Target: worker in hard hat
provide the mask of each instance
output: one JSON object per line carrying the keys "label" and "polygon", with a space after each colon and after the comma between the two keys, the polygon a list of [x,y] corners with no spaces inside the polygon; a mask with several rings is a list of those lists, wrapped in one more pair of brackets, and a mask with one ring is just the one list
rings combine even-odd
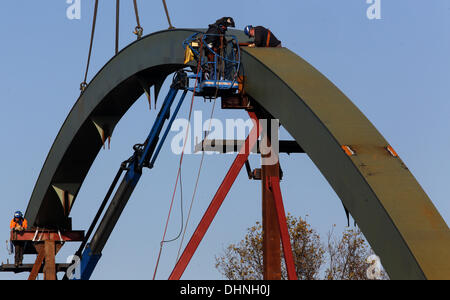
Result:
{"label": "worker in hard hat", "polygon": [[[23,216],[22,212],[17,210],[14,214],[14,218],[11,220],[10,225],[10,229],[13,231],[21,232],[27,229],[27,221]],[[16,242],[15,245],[15,266],[17,267],[20,265],[22,265],[24,248],[24,244],[20,242]]]}
{"label": "worker in hard hat", "polygon": [[244,33],[251,38],[254,38],[254,41],[247,46],[249,47],[281,47],[281,43],[270,30],[262,26],[258,26],[254,27],[251,25],[247,25],[244,29]]}
{"label": "worker in hard hat", "polygon": [[[218,54],[219,56],[217,61],[218,65],[217,64],[216,69],[219,74],[215,74],[219,77],[225,67],[225,64],[221,58],[226,56],[227,39],[226,41],[225,35],[229,27],[235,27],[235,23],[232,17],[223,17],[219,19],[213,24],[210,24],[205,34],[207,35],[205,38],[206,47],[210,49],[205,51],[206,57],[207,55],[208,62],[215,62],[215,57],[214,53]],[[209,63],[207,66],[208,69],[205,75],[209,77],[213,77],[214,69]]]}
{"label": "worker in hard hat", "polygon": [[219,49],[221,45],[221,36],[225,35],[226,32],[229,27],[235,27],[235,23],[232,17],[223,17],[223,18],[216,20],[215,24],[210,24],[206,33],[208,35],[205,39],[206,42],[209,47],[215,49]]}

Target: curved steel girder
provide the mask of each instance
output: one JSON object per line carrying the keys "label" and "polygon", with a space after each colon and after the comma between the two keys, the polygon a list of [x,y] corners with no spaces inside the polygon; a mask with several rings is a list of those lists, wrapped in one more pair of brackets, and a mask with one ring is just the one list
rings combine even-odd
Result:
{"label": "curved steel girder", "polygon": [[[450,232],[445,222],[400,158],[391,156],[385,148],[388,144],[376,129],[342,92],[304,60],[285,48],[243,49],[242,60],[246,78],[246,91],[283,124],[320,170],[356,221],[392,279],[450,279]],[[67,220],[54,186],[67,190],[75,198],[89,169],[102,146],[94,121],[111,133],[119,120],[143,92],[142,83],[150,86],[182,66],[184,55],[181,42],[195,30],[189,29],[179,29],[153,33],[130,45],[110,60],[94,78],[76,103],[62,127],[50,151],[37,182],[25,215],[32,224],[42,226],[48,225],[67,226]],[[341,148],[342,144],[350,146],[357,154],[349,157]],[[245,39],[241,32],[235,31],[239,38]]]}

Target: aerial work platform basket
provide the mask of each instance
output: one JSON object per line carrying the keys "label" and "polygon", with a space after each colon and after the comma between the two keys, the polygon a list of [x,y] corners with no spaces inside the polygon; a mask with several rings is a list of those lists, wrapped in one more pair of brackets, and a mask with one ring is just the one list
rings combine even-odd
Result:
{"label": "aerial work platform basket", "polygon": [[188,78],[195,81],[194,85],[188,87],[188,90],[193,92],[198,96],[202,96],[206,98],[214,98],[236,94],[239,89],[240,53],[239,43],[236,37],[231,35],[206,34],[199,32],[192,35],[183,42],[185,50],[185,64],[189,64],[192,60],[197,63],[191,65],[191,73]]}

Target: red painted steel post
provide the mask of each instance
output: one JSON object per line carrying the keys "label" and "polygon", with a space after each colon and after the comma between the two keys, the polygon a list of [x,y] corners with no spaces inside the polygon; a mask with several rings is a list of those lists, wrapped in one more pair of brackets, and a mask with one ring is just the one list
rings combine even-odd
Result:
{"label": "red painted steel post", "polygon": [[240,151],[229,170],[215,195],[200,222],[187,245],[180,258],[176,264],[168,280],[179,280],[186,268],[209,227],[213,220],[237,176],[245,163],[261,132],[261,127],[255,113],[249,111],[249,114],[254,124],[254,126],[251,131]]}
{"label": "red painted steel post", "polygon": [[280,172],[279,155],[278,148],[279,150],[278,126],[272,121],[276,121],[272,117],[263,111],[258,111],[258,119],[266,121],[262,138],[260,147],[261,157],[261,172],[262,194],[262,239],[263,261],[263,280],[281,280],[282,276],[281,261],[281,249],[280,242],[281,238],[279,225],[273,192],[270,187],[270,177],[275,176],[280,177]]}
{"label": "red painted steel post", "polygon": [[44,243],[45,267],[44,265],[44,280],[57,280],[56,273],[56,266],[55,262],[56,248],[55,241],[53,240],[46,240]]}
{"label": "red painted steel post", "polygon": [[36,249],[38,250],[38,254],[35,262],[29,275],[28,280],[35,280],[37,277],[44,261],[45,255],[45,248],[43,244],[39,244],[41,245],[36,245]]}
{"label": "red painted steel post", "polygon": [[83,241],[84,237],[84,231],[65,231],[59,232],[56,230],[50,230],[43,229],[39,230],[26,230],[18,234],[12,230],[10,240],[13,241],[30,241],[51,240],[69,242],[76,242]]}
{"label": "red painted steel post", "polygon": [[272,190],[275,202],[280,231],[281,239],[282,243],[285,262],[289,280],[298,280],[296,272],[295,266],[288,228],[285,213],[279,181],[279,177],[271,176],[269,179],[269,184]]}

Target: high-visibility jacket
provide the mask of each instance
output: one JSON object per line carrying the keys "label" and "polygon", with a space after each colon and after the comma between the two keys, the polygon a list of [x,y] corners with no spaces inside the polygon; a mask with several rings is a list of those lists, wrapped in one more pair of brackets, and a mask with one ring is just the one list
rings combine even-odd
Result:
{"label": "high-visibility jacket", "polygon": [[10,229],[14,229],[19,226],[24,227],[22,228],[27,229],[27,220],[25,219],[20,219],[16,222],[14,218],[13,218],[10,223]]}

